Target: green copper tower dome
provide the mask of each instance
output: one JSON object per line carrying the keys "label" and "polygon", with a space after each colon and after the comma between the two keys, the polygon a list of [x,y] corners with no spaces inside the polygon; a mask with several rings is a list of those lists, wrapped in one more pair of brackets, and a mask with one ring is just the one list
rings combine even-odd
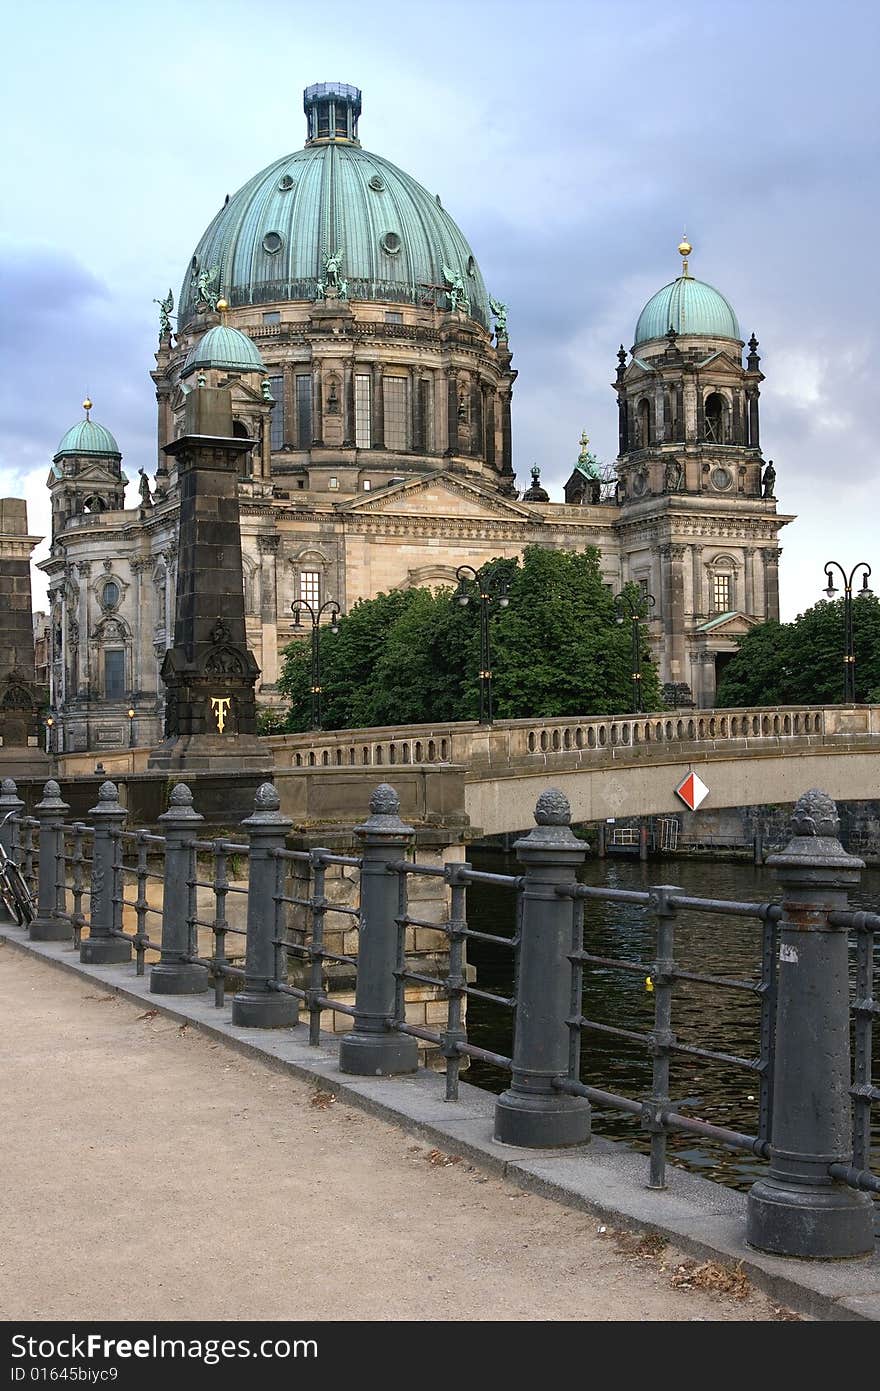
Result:
{"label": "green copper tower dome", "polygon": [[250,338],[234,328],[221,324],[214,327],[202,336],[188,354],[181,374],[184,378],[198,367],[208,367],[236,371],[266,371],[260,353]]}
{"label": "green copper tower dome", "polygon": [[450,270],[463,288],[471,317],[487,328],[490,322],[487,290],[470,246],[439,198],[389,161],[362,148],[356,132],[362,97],[359,89],[340,83],[321,83],[305,90],[308,137],[305,147],[274,162],[253,177],[226,202],[199,241],[184,279],[179,302],[180,328],[192,321],[206,285],[213,299],[223,296],[231,308],[319,298],[325,258],[341,253],[341,274],[351,301],[449,305]]}
{"label": "green copper tower dome", "polygon": [[86,414],[83,420],[73,425],[63,436],[53,457],[89,455],[114,456],[121,459],[121,452],[113,435],[106,428],[90,419],[91,401],[87,398],[83,403]]}
{"label": "green copper tower dome", "polygon": [[684,240],[678,249],[683,259],[682,274],[654,294],[644,307],[637,321],[634,339],[634,347],[662,338],[671,330],[681,336],[700,336],[741,340],[740,330],[735,312],[726,297],[712,286],[691,276],[688,267],[688,258],[693,248]]}

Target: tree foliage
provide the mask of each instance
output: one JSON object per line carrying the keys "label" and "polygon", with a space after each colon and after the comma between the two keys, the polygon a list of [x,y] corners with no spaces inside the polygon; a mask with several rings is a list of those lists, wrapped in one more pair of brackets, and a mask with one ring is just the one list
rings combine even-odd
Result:
{"label": "tree foliage", "polygon": [[[715,701],[719,706],[732,707],[750,705],[842,703],[844,687],[844,599],[831,602],[822,600],[786,625],[775,622],[758,625],[741,639],[738,651],[723,672]],[[873,595],[855,598],[852,603],[856,694],[858,702],[880,698],[880,603]]]}
{"label": "tree foliage", "polygon": [[[582,554],[530,546],[520,560],[499,559],[486,563],[479,575],[491,588],[507,578],[509,606],[492,605],[490,623],[495,716],[500,719],[622,712],[631,709],[631,625],[616,623],[612,596],[603,583],[595,547]],[[323,726],[330,729],[476,719],[479,711],[479,604],[475,587],[469,605],[458,605],[449,589],[396,591],[358,602],[340,622],[338,636],[323,627],[319,635]],[[284,652],[279,687],[290,701],[289,730],[307,730],[310,719],[310,637],[292,643]],[[640,629],[644,703],[649,710],[660,705],[659,685],[643,625]]]}

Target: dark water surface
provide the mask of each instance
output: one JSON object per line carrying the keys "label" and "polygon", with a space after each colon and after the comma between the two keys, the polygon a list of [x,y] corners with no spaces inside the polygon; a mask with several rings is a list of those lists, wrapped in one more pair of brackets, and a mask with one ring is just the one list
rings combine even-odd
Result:
{"label": "dark water surface", "polygon": [[[772,870],[743,863],[709,863],[703,860],[654,860],[645,864],[622,858],[589,859],[580,875],[582,882],[599,887],[644,891],[657,883],[675,884],[692,896],[762,902],[780,900],[779,888]],[[677,982],[673,996],[672,1026],[678,1041],[757,1060],[760,1052],[758,996],[693,982]],[[737,1067],[673,1054],[669,1095],[677,1108],[706,1121],[756,1136],[758,1127],[759,1074]],[[681,968],[743,980],[760,980],[761,923],[757,920],[681,911],[675,919],[675,959]],[[583,1015],[598,1022],[646,1032],[652,1028],[654,996],[646,990],[644,976],[613,968],[589,966],[584,969]],[[636,905],[585,902],[585,950],[597,955],[651,964],[655,951],[655,920]],[[651,1091],[651,1061],[644,1046],[583,1031],[581,1081],[638,1100]],[[747,1188],[766,1168],[764,1161],[694,1137],[671,1133],[668,1140],[669,1159],[736,1188]],[[473,884],[468,891],[468,920],[472,929],[508,936],[514,931],[514,895],[507,890]],[[468,1003],[469,1041],[507,1056],[511,1053],[511,1010],[472,998]],[[504,995],[512,993],[512,952],[487,943],[468,942],[468,959],[477,969],[477,986]],[[593,1110],[593,1131],[647,1151],[650,1139],[636,1120],[619,1112]],[[509,874],[522,873],[514,856],[490,851],[475,851],[468,857],[475,868]],[[466,1073],[466,1081],[499,1093],[507,1085],[508,1074],[474,1060]],[[867,870],[851,906],[880,912],[880,871]],[[880,1170],[880,1117],[875,1106],[873,1169]],[[879,1048],[875,1047],[875,1083],[880,1077]]]}

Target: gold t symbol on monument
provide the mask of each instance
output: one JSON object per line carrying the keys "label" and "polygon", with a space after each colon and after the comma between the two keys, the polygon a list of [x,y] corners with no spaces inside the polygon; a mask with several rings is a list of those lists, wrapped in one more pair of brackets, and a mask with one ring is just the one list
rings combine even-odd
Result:
{"label": "gold t symbol on monument", "polygon": [[222,734],[226,726],[227,718],[231,705],[231,697],[221,697],[211,697],[211,706],[217,722],[218,731]]}

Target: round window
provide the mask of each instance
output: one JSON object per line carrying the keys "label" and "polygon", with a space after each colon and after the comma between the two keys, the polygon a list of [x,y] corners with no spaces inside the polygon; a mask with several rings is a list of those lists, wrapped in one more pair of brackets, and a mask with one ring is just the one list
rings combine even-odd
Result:
{"label": "round window", "polygon": [[115,607],[119,600],[120,596],[119,586],[113,581],[109,581],[103,586],[102,595],[102,602],[106,607],[111,608]]}
{"label": "round window", "polygon": [[272,254],[278,253],[281,249],[283,244],[283,239],[280,233],[276,231],[270,231],[265,234],[262,240],[263,247],[266,252]]}
{"label": "round window", "polygon": [[712,471],[711,478],[712,484],[716,489],[725,490],[730,488],[732,481],[732,476],[729,470],[723,467],[717,467]]}
{"label": "round window", "polygon": [[386,187],[385,182],[379,174],[373,174],[368,181],[371,189],[375,191],[383,191]]}
{"label": "round window", "polygon": [[401,250],[401,240],[398,234],[392,231],[385,232],[379,241],[382,248],[387,254],[396,255]]}
{"label": "round window", "polygon": [[640,496],[645,492],[647,484],[646,476],[642,473],[638,473],[633,476],[632,483],[632,490],[634,495]]}
{"label": "round window", "polygon": [[291,175],[285,174],[280,180],[278,184],[278,189],[281,191],[290,191],[294,186],[294,180]]}

